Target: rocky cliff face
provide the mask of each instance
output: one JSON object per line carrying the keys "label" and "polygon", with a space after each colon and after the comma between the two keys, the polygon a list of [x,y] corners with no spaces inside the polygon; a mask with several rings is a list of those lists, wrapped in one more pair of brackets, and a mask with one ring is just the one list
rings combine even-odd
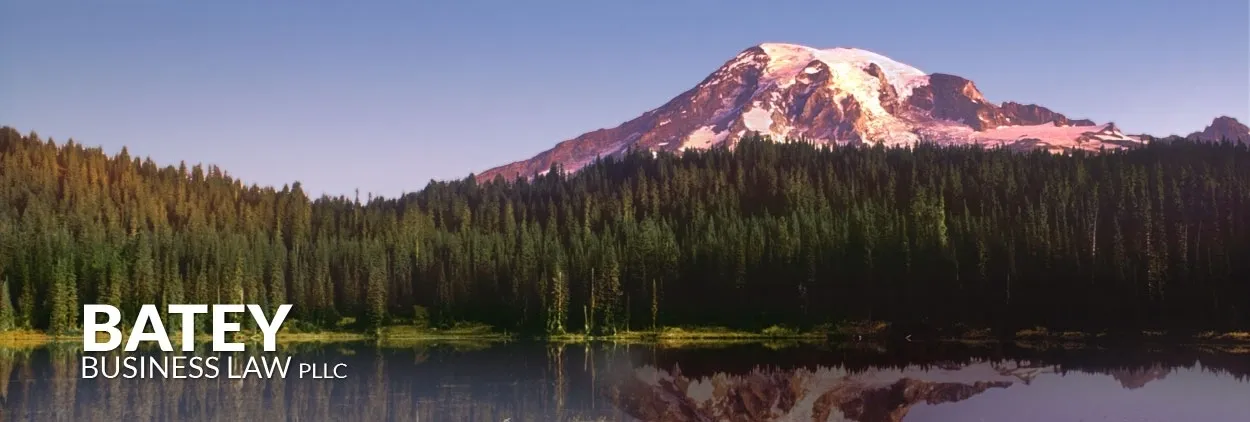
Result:
{"label": "rocky cliff face", "polygon": [[1052,124],[1056,126],[1096,126],[1093,121],[1086,119],[1070,119],[1063,115],[1041,106],[1032,104],[1021,104],[1013,102],[1004,102],[1001,107],[1002,112],[1009,118],[1003,123],[1010,124]]}
{"label": "rocky cliff face", "polygon": [[1213,142],[1228,141],[1246,143],[1250,143],[1250,127],[1241,123],[1232,117],[1224,116],[1215,118],[1211,125],[1207,126],[1204,130],[1190,134],[1187,139],[1200,141]]}
{"label": "rocky cliff face", "polygon": [[593,131],[560,143],[537,156],[483,172],[479,178],[531,176],[559,164],[566,170],[576,170],[599,157],[620,153],[631,148],[673,151],[689,148],[706,148],[730,142],[752,131],[782,139],[789,137],[840,145],[875,143],[904,146],[923,140],[950,144],[973,143],[1022,148],[1083,149],[1119,148],[1141,140],[1123,135],[1113,143],[1076,141],[1086,132],[1101,130],[1092,121],[1072,118],[1038,105],[1011,102],[996,104],[987,100],[972,81],[950,74],[927,74],[913,67],[869,51],[851,48],[817,49],[799,45],[769,43],[748,48],[724,64],[694,87],[659,107],[612,128]]}

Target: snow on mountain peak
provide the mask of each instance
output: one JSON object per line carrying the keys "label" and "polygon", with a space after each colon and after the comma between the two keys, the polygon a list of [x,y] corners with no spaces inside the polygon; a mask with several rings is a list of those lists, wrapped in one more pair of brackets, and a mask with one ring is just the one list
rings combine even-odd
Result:
{"label": "snow on mountain peak", "polygon": [[813,61],[823,62],[832,69],[840,71],[844,79],[851,78],[876,78],[867,72],[870,65],[875,64],[882,70],[886,79],[895,89],[901,97],[908,97],[916,84],[922,84],[926,74],[919,69],[867,50],[841,47],[828,49],[819,49],[795,44],[773,43],[765,43],[758,46],[769,58],[769,63],[764,73],[783,84],[804,70]]}
{"label": "snow on mountain peak", "polygon": [[870,51],[854,48],[818,49],[797,44],[765,43],[743,50],[690,89],[659,106],[613,128],[599,129],[560,143],[537,156],[482,172],[482,178],[529,176],[559,164],[571,172],[599,158],[631,149],[678,151],[687,148],[706,148],[730,142],[753,130],[777,139],[806,139],[813,142],[838,145],[874,143],[895,146],[913,145],[922,139],[943,144],[977,144],[1022,149],[1045,149],[1058,152],[1074,149],[1096,150],[1137,146],[1141,140],[1084,119],[1073,119],[1038,105],[1011,102],[995,105],[986,100],[971,81],[951,74],[929,73]]}

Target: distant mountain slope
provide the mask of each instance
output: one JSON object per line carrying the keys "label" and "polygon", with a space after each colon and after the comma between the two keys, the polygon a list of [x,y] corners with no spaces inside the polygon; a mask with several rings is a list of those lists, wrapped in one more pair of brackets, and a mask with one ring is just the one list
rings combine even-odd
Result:
{"label": "distant mountain slope", "polygon": [[880,142],[889,145],[909,145],[923,139],[949,144],[979,144],[1019,148],[1072,149],[1116,149],[1141,143],[1140,138],[1125,135],[1112,125],[1097,125],[1090,120],[1074,119],[1039,105],[1010,102],[995,104],[987,101],[972,81],[951,74],[930,74],[873,52],[851,48],[818,49],[794,44],[766,43],[746,49],[687,91],[661,106],[613,128],[601,129],[564,141],[528,160],[519,161],[483,172],[480,178],[528,176],[548,170],[552,164],[560,163],[566,170],[577,170],[600,156],[615,154],[632,147],[653,150],[674,150],[711,147],[754,131],[780,138],[789,137],[842,145]]}
{"label": "distant mountain slope", "polygon": [[790,370],[758,368],[747,374],[718,373],[709,377],[684,376],[679,369],[667,370],[646,366],[626,375],[618,387],[622,394],[615,404],[633,417],[644,420],[685,421],[805,421],[900,422],[918,404],[936,404],[960,402],[994,389],[1004,389],[1020,383],[1026,384],[1039,375],[1058,373],[1059,367],[1024,364],[995,364],[980,362],[972,365],[923,368],[914,366],[892,369],[874,368],[862,371],[850,371],[835,367]]}
{"label": "distant mountain slope", "polygon": [[1232,117],[1222,116],[1213,120],[1212,124],[1208,126],[1201,131],[1190,134],[1187,139],[1193,140],[1213,142],[1217,142],[1225,140],[1244,143],[1250,143],[1250,127],[1241,123]]}

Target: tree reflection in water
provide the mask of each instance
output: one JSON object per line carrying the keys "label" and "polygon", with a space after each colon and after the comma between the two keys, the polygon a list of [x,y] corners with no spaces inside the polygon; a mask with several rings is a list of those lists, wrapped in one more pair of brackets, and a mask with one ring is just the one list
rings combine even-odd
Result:
{"label": "tree reflection in water", "polygon": [[[1148,387],[1179,371],[1188,374],[1180,383],[1231,383],[1243,397],[1250,397],[1250,360],[1246,356],[1191,348],[1170,348],[1142,351],[1085,349],[1049,351],[1007,347],[977,349],[959,345],[864,348],[812,344],[773,349],[757,343],[717,347],[675,348],[646,345],[561,345],[540,343],[379,345],[359,343],[284,346],[277,356],[292,356],[292,363],[347,363],[347,379],[298,379],[293,367],[286,378],[231,380],[224,373],[217,379],[81,379],[81,348],[71,343],[22,348],[0,348],[0,420],[223,420],[311,421],[315,420],[526,421],[581,420],[733,421],[808,420],[900,421],[916,406],[983,400],[991,405],[1008,393],[1030,401],[1033,382],[1088,383],[1065,375],[1085,372],[1114,382],[1071,386],[1073,392],[1131,391],[1145,401],[1165,402],[1173,408],[1187,406],[1186,397],[1160,397]],[[1219,420],[1228,409],[1194,409],[1197,420]]]}

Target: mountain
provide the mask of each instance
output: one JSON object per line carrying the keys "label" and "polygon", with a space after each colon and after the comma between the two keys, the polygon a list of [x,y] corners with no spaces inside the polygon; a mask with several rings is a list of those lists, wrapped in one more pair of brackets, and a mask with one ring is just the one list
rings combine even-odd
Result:
{"label": "mountain", "polygon": [[1221,116],[1213,120],[1212,124],[1208,126],[1202,131],[1190,134],[1187,138],[1191,140],[1214,142],[1219,142],[1225,140],[1244,143],[1250,143],[1250,127],[1241,123],[1234,118],[1226,116]]}
{"label": "mountain", "polygon": [[982,362],[970,365],[926,368],[913,366],[897,369],[874,369],[851,371],[835,367],[802,368],[791,370],[772,368],[758,368],[746,374],[717,373],[706,377],[685,376],[678,367],[670,371],[647,366],[634,371],[618,383],[614,404],[628,415],[641,420],[686,421],[822,421],[901,422],[915,405],[959,402],[993,389],[1004,389],[1020,383],[1027,384],[1037,375],[1057,373],[1058,367],[1023,365],[996,365]]}
{"label": "mountain", "polygon": [[1149,382],[1164,379],[1171,371],[1170,369],[1158,364],[1142,369],[1124,369],[1112,371],[1110,373],[1114,379],[1121,383],[1122,386],[1127,389],[1137,389],[1143,387]]}
{"label": "mountain", "polygon": [[1049,150],[1119,148],[1140,144],[1141,138],[1125,135],[1112,124],[1098,125],[1089,120],[1071,118],[1042,106],[1009,102],[994,104],[985,98],[972,81],[954,75],[925,72],[873,52],[852,48],[817,49],[793,44],[765,43],[747,49],[728,61],[693,88],[662,105],[616,127],[596,130],[560,143],[530,159],[494,168],[480,174],[478,179],[490,179],[499,174],[509,179],[544,172],[557,162],[571,172],[597,159],[633,148],[668,151],[712,147],[754,131],[781,139],[787,137],[840,145],[879,142],[888,145],[911,145],[922,139],[944,144],[979,144],[1023,149],[1042,148]]}

